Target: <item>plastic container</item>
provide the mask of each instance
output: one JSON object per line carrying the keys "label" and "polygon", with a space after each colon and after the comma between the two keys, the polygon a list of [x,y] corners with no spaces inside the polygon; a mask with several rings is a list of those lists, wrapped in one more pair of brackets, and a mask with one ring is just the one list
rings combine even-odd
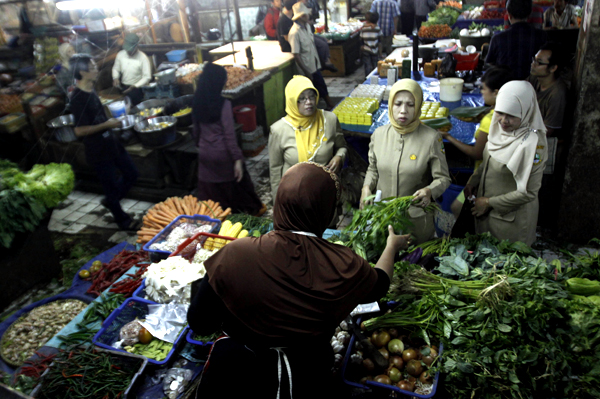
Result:
{"label": "plastic container", "polygon": [[186,339],[187,343],[192,344],[194,349],[194,357],[202,359],[202,358],[207,358],[214,343],[213,341],[202,342],[204,341],[198,341],[194,339],[195,333],[189,327],[186,335]]}
{"label": "plastic container", "polygon": [[[142,356],[132,354],[125,352],[118,352],[114,349],[108,350],[100,348],[96,348],[95,351],[102,353],[110,354],[112,356],[111,363],[126,368],[136,367],[137,363],[142,362],[138,370],[133,376],[130,383],[121,396],[125,399],[136,397],[136,390],[143,382],[143,378],[141,378],[148,363],[148,359]],[[37,397],[43,388],[44,380],[43,382],[45,376],[54,364],[53,362],[49,367],[41,376],[38,384],[30,394],[32,398]]]}
{"label": "plastic container", "polygon": [[155,303],[157,303],[149,299],[145,298],[145,279],[143,279],[142,282],[138,288],[133,292],[132,297],[135,298],[142,299],[149,302]]}
{"label": "plastic container", "polygon": [[243,104],[245,105],[240,105],[233,108],[233,111],[236,122],[243,125],[241,130],[244,132],[251,132],[255,130],[257,125],[256,120],[256,106],[251,104]]}
{"label": "plastic container", "polygon": [[445,78],[440,80],[440,100],[449,102],[460,101],[462,98],[462,90],[464,82],[463,79],[457,78]]}
{"label": "plastic container", "polygon": [[[93,338],[92,342],[97,346],[114,351],[124,353],[128,353],[127,351],[120,349],[113,348],[111,345],[119,339],[119,333],[121,328],[126,324],[136,319],[143,319],[149,313],[148,306],[156,304],[150,301],[138,298],[129,298],[118,308],[112,312],[105,321],[100,329]],[[187,329],[186,325],[181,331],[171,349],[164,360],[160,361],[151,358],[147,358],[148,362],[153,364],[162,365],[168,363],[171,357],[176,350],[179,344],[185,336]]]}
{"label": "plastic container", "polygon": [[26,118],[24,113],[14,113],[7,115],[0,119],[0,131],[11,134],[18,131],[27,124]]}
{"label": "plastic container", "polygon": [[457,61],[456,70],[474,70],[477,66],[479,61],[480,53],[476,53],[465,55],[455,53],[453,56]]}
{"label": "plastic container", "polygon": [[229,237],[206,233],[201,232],[188,239],[178,246],[180,247],[169,256],[181,256],[191,261],[196,252],[196,248],[197,244],[200,244],[203,249],[209,238],[220,239],[225,241],[223,242],[211,242],[212,248],[217,250],[221,248],[230,242],[236,240],[236,238]]}
{"label": "plastic container", "polygon": [[169,62],[177,62],[182,61],[185,59],[187,50],[173,50],[171,51],[170,51],[165,54]]}
{"label": "plastic container", "polygon": [[452,183],[446,190],[443,194],[441,198],[441,209],[446,212],[451,212],[451,206],[454,201],[457,197],[463,190],[464,186],[457,185]]}
{"label": "plastic container", "polygon": [[110,112],[113,118],[118,118],[127,114],[126,109],[126,105],[124,101],[115,101],[107,105]]}
{"label": "plastic container", "polygon": [[[351,355],[353,352],[354,344],[356,339],[354,335],[352,336],[344,358],[341,371],[344,383],[355,388],[360,388],[366,390],[373,390],[374,388],[380,392],[387,391],[392,391],[396,393],[396,395],[405,395],[411,397],[424,399],[433,397],[435,395],[439,381],[439,370],[435,375],[433,381],[433,386],[431,391],[428,395],[423,395],[408,391],[400,390],[397,386],[384,384],[373,381],[367,381],[366,385],[347,379],[347,368]],[[440,342],[438,354],[438,358],[441,358],[443,350],[443,346]]]}
{"label": "plastic container", "polygon": [[147,243],[142,248],[149,253],[151,262],[157,262],[170,256],[172,252],[152,249],[149,248],[153,243],[166,240],[168,236],[174,228],[184,223],[192,223],[200,225],[207,224],[212,224],[211,232],[214,232],[219,229],[221,225],[221,221],[217,219],[213,219],[204,215],[181,215],[176,218]]}

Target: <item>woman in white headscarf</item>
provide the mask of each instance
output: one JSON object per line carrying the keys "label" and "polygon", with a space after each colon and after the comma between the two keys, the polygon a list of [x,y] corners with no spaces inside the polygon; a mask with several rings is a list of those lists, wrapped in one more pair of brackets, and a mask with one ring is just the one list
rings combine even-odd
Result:
{"label": "woman in white headscarf", "polygon": [[489,232],[496,238],[523,242],[530,245],[535,241],[539,206],[538,201],[538,192],[541,186],[544,168],[547,158],[546,129],[538,105],[534,88],[527,81],[511,81],[502,86],[497,96],[495,110],[489,132],[488,142],[484,150],[482,167],[477,168],[464,190],[466,197],[476,194],[472,213],[475,217],[476,233]]}

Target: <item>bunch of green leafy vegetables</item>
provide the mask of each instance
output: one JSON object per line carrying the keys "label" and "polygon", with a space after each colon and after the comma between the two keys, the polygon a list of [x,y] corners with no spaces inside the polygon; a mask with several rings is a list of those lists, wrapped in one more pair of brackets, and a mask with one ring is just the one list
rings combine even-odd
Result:
{"label": "bunch of green leafy vegetables", "polygon": [[433,11],[428,14],[428,20],[423,23],[424,26],[427,26],[441,24],[446,24],[451,27],[456,21],[462,12],[452,7],[442,7]]}
{"label": "bunch of green leafy vegetables", "polygon": [[237,214],[231,214],[227,219],[233,224],[239,222],[244,226],[242,227],[248,231],[250,236],[259,237],[264,234],[265,234],[271,230],[273,221],[268,218],[258,217],[245,214],[235,213]]}
{"label": "bunch of green leafy vegetables", "polygon": [[36,228],[44,216],[46,208],[36,200],[18,191],[6,189],[0,192],[0,244],[9,249],[15,237],[18,233],[32,231]]}
{"label": "bunch of green leafy vegetables", "polygon": [[[388,234],[388,225],[392,226],[396,234],[406,234],[413,225],[408,216],[408,210],[413,204],[414,197],[410,196],[403,197],[392,197],[384,199],[371,205],[365,206],[363,210],[355,211],[353,217],[352,222],[343,230],[350,235],[350,245],[358,252],[366,254],[366,259],[370,261],[375,261],[380,257],[384,250],[386,245]],[[435,202],[422,209],[426,212],[432,212],[439,208]]]}
{"label": "bunch of green leafy vegetables", "polygon": [[[429,241],[409,248],[408,252],[414,252],[418,247],[422,249],[424,255],[432,253],[442,256],[448,255],[451,248],[459,245],[463,245],[467,251],[481,251],[484,255],[486,252],[485,248],[505,254],[516,253],[531,255],[535,254],[529,246],[522,242],[511,242],[507,240],[498,240],[488,232],[480,234],[467,234],[462,238],[458,238],[444,237]],[[481,244],[483,247],[479,248]]]}
{"label": "bunch of green leafy vegetables", "polygon": [[[476,301],[462,296],[460,289],[450,289],[443,294],[428,293],[400,298],[407,306],[398,306],[398,310],[368,321],[369,328],[392,326],[397,322],[402,326],[406,325],[426,336],[440,336],[444,346],[443,360],[439,369],[444,375],[444,382],[438,390],[445,390],[446,397],[513,398],[563,397],[583,398],[600,396],[600,372],[599,359],[600,326],[597,307],[575,303],[570,299],[562,280],[555,275],[556,265],[537,258],[516,254],[501,254],[499,250],[481,245],[478,254],[465,255],[465,247],[451,249],[451,253],[469,264],[468,277],[455,270],[454,279],[478,281],[495,276],[510,286],[510,295],[501,300],[487,301],[483,299]],[[395,273],[406,274],[414,272],[415,265],[396,264]],[[486,259],[493,259],[493,267],[483,267]]]}
{"label": "bunch of green leafy vegetables", "polygon": [[14,169],[8,169],[1,172],[2,176],[9,175],[9,179],[1,178],[4,180],[3,187],[19,191],[35,199],[48,208],[53,208],[65,199],[72,191],[74,187],[74,174],[70,165],[65,163],[51,163],[46,165],[42,164],[35,164],[30,171],[26,173],[20,173]]}

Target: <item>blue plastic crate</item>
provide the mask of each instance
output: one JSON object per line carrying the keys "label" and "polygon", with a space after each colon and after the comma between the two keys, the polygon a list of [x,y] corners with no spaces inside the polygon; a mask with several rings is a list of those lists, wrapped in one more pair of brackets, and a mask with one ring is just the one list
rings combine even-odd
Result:
{"label": "blue plastic crate", "polygon": [[[140,298],[129,298],[107,318],[99,331],[93,338],[92,342],[97,346],[111,350],[126,353],[130,353],[122,349],[117,349],[111,346],[119,339],[120,329],[126,324],[138,318],[144,318],[148,313],[148,305],[153,305],[156,303]],[[166,364],[169,360],[186,334],[188,327],[186,326],[181,331],[176,341],[164,360],[160,361],[148,358],[148,362],[153,364],[162,365]],[[141,305],[141,311],[137,312],[132,310],[134,305]],[[131,313],[124,316],[124,320],[116,320],[120,315],[126,312]]]}
{"label": "blue plastic crate", "polygon": [[201,346],[212,346],[214,342],[210,341],[208,342],[198,341],[193,339],[193,338],[195,334],[190,327],[186,336],[186,341],[191,344]]}
{"label": "blue plastic crate", "polygon": [[208,224],[212,224],[212,228],[208,233],[213,233],[219,230],[221,225],[221,221],[217,219],[213,219],[204,215],[195,215],[191,216],[187,215],[181,215],[176,218],[160,232],[147,243],[142,248],[149,253],[151,262],[157,262],[170,256],[172,252],[151,249],[150,246],[156,242],[164,241],[174,228],[183,223]]}
{"label": "blue plastic crate", "polygon": [[[426,395],[423,395],[408,391],[401,390],[397,386],[384,384],[373,381],[366,381],[366,385],[361,383],[352,381],[347,379],[346,376],[347,367],[352,353],[353,353],[354,344],[356,339],[354,335],[352,335],[350,342],[346,351],[341,370],[342,376],[344,383],[353,387],[368,390],[375,388],[381,391],[382,389],[392,391],[397,394],[418,398],[425,399],[433,397],[435,395],[439,381],[439,370],[434,376],[432,389],[430,393]],[[439,346],[438,357],[440,362],[443,350],[442,342]],[[362,318],[359,318],[357,323],[360,324]]]}
{"label": "blue plastic crate", "polygon": [[155,302],[145,298],[145,279],[143,279],[141,285],[136,289],[132,295],[133,298],[138,298],[148,302],[157,303]]}
{"label": "blue plastic crate", "polygon": [[169,62],[177,62],[182,61],[186,58],[186,54],[187,50],[173,50],[171,51],[170,51],[165,54]]}

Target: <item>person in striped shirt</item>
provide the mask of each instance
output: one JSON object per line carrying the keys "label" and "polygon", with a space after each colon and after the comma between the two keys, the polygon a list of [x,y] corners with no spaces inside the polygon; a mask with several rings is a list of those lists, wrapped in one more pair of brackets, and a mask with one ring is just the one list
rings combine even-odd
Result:
{"label": "person in striped shirt", "polygon": [[398,2],[394,0],[374,0],[371,7],[370,12],[377,12],[379,16],[379,25],[382,32],[382,36],[380,39],[384,51],[389,55],[393,50],[392,45],[393,37],[397,30],[397,24],[400,13]]}
{"label": "person in striped shirt", "polygon": [[365,71],[365,76],[368,76],[371,71],[377,66],[377,62],[379,58],[382,58],[382,44],[380,39],[382,35],[381,28],[377,25],[379,18],[379,14],[376,12],[367,12],[365,15],[365,22],[361,31],[360,35],[362,43],[361,50],[361,55]]}

